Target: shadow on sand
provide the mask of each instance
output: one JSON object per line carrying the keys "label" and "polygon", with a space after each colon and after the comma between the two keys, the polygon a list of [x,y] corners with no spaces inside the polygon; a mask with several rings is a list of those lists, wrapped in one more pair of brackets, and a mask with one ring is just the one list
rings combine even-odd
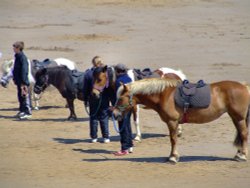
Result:
{"label": "shadow on sand", "polygon": [[76,120],[69,120],[66,118],[36,118],[35,119],[33,114],[31,119],[24,120],[20,120],[19,118],[13,116],[7,115],[0,115],[0,119],[9,119],[13,121],[22,121],[37,122],[73,122],[71,123],[76,122],[84,122],[89,121],[89,118],[79,118]]}
{"label": "shadow on sand", "polygon": [[[53,140],[59,143],[65,144],[69,144],[84,143],[90,143],[91,141],[90,137],[89,139],[79,139],[63,138],[53,138]],[[165,137],[168,135],[163,134],[147,133],[143,134],[142,134],[143,139],[146,139],[160,137]],[[118,135],[116,136],[111,136],[110,138],[111,142],[119,142],[120,140],[120,136]],[[100,139],[99,139],[100,141],[102,140]],[[83,121],[82,119],[81,121]]]}
{"label": "shadow on sand", "polygon": [[[128,158],[123,157],[119,158],[120,157],[114,158],[108,158],[106,157],[102,159],[84,159],[81,161],[94,162],[115,161],[126,161],[142,163],[167,163],[168,161],[168,157],[154,157]],[[235,161],[231,158],[220,157],[212,156],[182,156],[180,159],[179,163],[199,162],[203,162],[206,161],[210,162],[217,161]],[[92,150],[94,151],[89,150],[73,149],[74,151],[78,151],[86,153],[90,153],[107,154],[112,154],[112,152],[104,150],[102,153],[102,150]],[[170,162],[169,164],[171,164]]]}

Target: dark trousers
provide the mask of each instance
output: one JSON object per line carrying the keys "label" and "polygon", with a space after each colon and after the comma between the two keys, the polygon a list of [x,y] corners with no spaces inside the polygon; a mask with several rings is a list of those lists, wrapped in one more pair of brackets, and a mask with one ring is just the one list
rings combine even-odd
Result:
{"label": "dark trousers", "polygon": [[23,96],[22,97],[21,86],[18,85],[17,88],[17,93],[19,104],[19,110],[20,112],[24,112],[28,114],[31,114],[31,110],[32,106],[31,101],[30,88],[28,94],[29,95]]}
{"label": "dark trousers", "polygon": [[121,146],[121,150],[127,150],[131,147],[133,147],[133,143],[132,132],[130,119],[131,115],[131,112],[128,112],[124,117],[122,121],[118,121],[120,133],[120,140]]}
{"label": "dark trousers", "polygon": [[99,116],[90,116],[90,136],[93,140],[94,139],[98,137],[97,132],[98,134],[98,123],[99,121],[102,135],[103,138],[109,138],[109,130],[108,121],[109,119],[108,114],[107,116],[100,118],[97,117]]}

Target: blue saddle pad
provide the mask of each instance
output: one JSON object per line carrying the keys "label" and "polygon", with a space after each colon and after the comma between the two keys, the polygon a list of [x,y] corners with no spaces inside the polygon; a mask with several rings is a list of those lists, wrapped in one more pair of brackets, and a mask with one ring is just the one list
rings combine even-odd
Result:
{"label": "blue saddle pad", "polygon": [[190,83],[189,81],[185,80],[182,83],[177,86],[176,91],[174,97],[176,105],[182,108],[207,108],[211,102],[210,85],[206,84],[201,80],[196,83]]}

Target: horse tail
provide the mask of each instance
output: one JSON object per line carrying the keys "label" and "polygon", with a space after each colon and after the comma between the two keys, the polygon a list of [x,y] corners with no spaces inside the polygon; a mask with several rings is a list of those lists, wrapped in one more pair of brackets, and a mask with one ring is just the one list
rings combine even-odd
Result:
{"label": "horse tail", "polygon": [[250,122],[250,104],[248,107],[248,110],[246,122],[247,127],[249,128]]}

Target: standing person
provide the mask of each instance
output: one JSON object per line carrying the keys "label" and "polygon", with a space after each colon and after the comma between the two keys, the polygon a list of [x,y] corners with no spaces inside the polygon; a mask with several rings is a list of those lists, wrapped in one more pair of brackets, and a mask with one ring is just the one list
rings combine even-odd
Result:
{"label": "standing person", "polygon": [[[121,121],[118,121],[119,128],[120,132],[120,136],[121,150],[117,152],[113,153],[115,154],[113,155],[120,156],[126,155],[133,152],[133,142],[131,124],[130,120],[131,114],[131,112],[128,112],[123,118]],[[129,77],[127,73],[127,69],[125,65],[121,64],[117,64],[115,67],[116,75],[117,77],[115,85],[116,85],[116,92],[122,83],[124,84],[132,82],[131,78]]]}
{"label": "standing person", "polygon": [[13,80],[15,84],[17,87],[17,93],[19,104],[19,111],[17,115],[20,119],[27,119],[31,118],[31,100],[30,89],[29,87],[30,85],[28,77],[29,68],[29,64],[26,56],[23,51],[24,47],[24,42],[20,41],[18,41],[13,44],[13,50],[15,54],[15,58],[13,72]]}
{"label": "standing person", "polygon": [[91,142],[95,144],[98,140],[98,121],[100,124],[103,141],[103,143],[108,143],[110,142],[109,133],[109,128],[108,124],[109,116],[109,104],[110,98],[109,89],[105,88],[101,94],[101,95],[100,99],[95,98],[92,94],[91,92],[93,87],[93,73],[99,70],[97,69],[103,66],[103,64],[102,60],[99,56],[95,56],[92,60],[92,64],[93,66],[92,68],[87,70],[84,79],[84,89],[83,87],[84,103],[85,107],[89,107],[89,111],[90,121],[89,119],[90,132]]}

